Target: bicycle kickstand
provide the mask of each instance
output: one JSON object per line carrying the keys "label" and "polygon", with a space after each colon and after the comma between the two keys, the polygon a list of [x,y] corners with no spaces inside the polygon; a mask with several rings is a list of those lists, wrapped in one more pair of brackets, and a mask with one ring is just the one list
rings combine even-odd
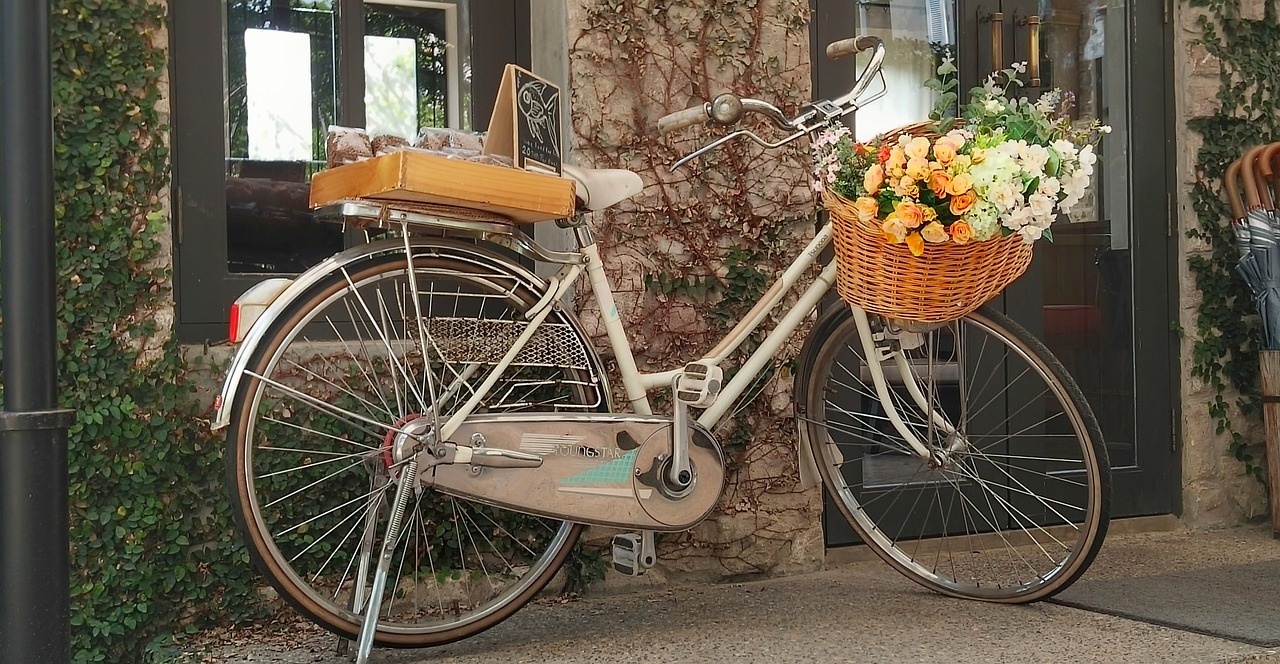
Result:
{"label": "bicycle kickstand", "polygon": [[367,664],[372,648],[382,601],[383,593],[395,550],[416,479],[418,464],[416,460],[410,460],[405,465],[398,484],[385,537],[383,541],[376,571],[368,600],[365,604],[363,621],[357,644],[356,664]]}

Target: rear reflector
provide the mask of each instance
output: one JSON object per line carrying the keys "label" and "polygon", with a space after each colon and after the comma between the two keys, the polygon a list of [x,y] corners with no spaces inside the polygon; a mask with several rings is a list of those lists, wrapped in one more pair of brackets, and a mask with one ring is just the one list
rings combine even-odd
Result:
{"label": "rear reflector", "polygon": [[256,321],[273,301],[292,283],[292,279],[277,278],[263,281],[246,290],[232,305],[230,310],[228,338],[232,344],[241,342]]}

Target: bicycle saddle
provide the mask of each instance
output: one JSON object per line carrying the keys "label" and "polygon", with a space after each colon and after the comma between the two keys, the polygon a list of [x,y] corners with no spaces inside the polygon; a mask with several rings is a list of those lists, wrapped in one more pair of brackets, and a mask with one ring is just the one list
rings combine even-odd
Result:
{"label": "bicycle saddle", "polygon": [[572,166],[565,164],[562,173],[575,181],[577,197],[581,206],[593,211],[605,209],[634,195],[643,189],[643,182],[638,174],[625,169],[598,169]]}

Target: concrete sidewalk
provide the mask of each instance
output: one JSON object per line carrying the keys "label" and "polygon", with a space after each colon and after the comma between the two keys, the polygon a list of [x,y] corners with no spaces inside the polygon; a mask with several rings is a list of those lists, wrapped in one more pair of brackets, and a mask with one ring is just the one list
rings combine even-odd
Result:
{"label": "concrete sidewalk", "polygon": [[[843,564],[815,574],[736,584],[688,586],[646,593],[531,605],[500,626],[472,639],[436,649],[403,651],[376,650],[373,661],[382,664],[556,662],[590,664],[638,662],[732,662],[777,664],[781,662],[1193,662],[1280,661],[1279,651],[1048,603],[1025,606],[994,605],[950,599],[923,590],[877,560]],[[1127,535],[1125,522],[1117,522],[1117,534],[1111,535],[1086,578],[1123,578],[1280,559],[1280,543],[1260,528],[1192,533],[1177,531]],[[336,639],[308,625],[287,625],[227,634],[185,661],[210,663],[253,662],[340,664],[352,659],[335,651]],[[1280,598],[1276,599],[1276,621],[1280,624]]]}

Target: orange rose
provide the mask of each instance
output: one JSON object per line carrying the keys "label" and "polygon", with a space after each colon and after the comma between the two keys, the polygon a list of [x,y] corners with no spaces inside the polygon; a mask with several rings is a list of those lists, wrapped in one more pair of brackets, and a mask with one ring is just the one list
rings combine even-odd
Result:
{"label": "orange rose", "polygon": [[970,209],[977,201],[977,194],[971,188],[961,194],[953,195],[950,201],[950,210],[954,215],[958,216],[962,215]]}
{"label": "orange rose", "polygon": [[864,177],[864,187],[869,195],[873,195],[877,193],[883,184],[885,179],[885,172],[883,167],[879,164],[873,164],[867,171]]}
{"label": "orange rose", "polygon": [[952,223],[949,229],[952,241],[957,244],[962,245],[969,243],[973,240],[973,228],[965,222],[961,221],[957,221]]}
{"label": "orange rose", "polygon": [[912,232],[906,239],[906,244],[913,255],[918,257],[923,255],[924,247],[924,240],[919,233]]}
{"label": "orange rose", "polygon": [[907,228],[913,229],[917,228],[923,223],[924,217],[923,211],[919,205],[905,201],[900,201],[895,204],[895,210],[889,217],[899,219]]}
{"label": "orange rose", "polygon": [[933,192],[935,196],[939,198],[943,197],[952,178],[946,171],[940,170],[936,170],[929,176],[928,181],[929,189]]}
{"label": "orange rose", "polygon": [[952,178],[947,188],[947,193],[953,196],[957,196],[971,190],[973,185],[972,177],[967,173],[960,173]]}
{"label": "orange rose", "polygon": [[864,222],[867,222],[877,218],[879,211],[879,202],[873,198],[867,197],[860,197],[854,203],[854,209],[860,220]]}
{"label": "orange rose", "polygon": [[942,243],[946,242],[950,239],[946,229],[941,223],[934,221],[924,226],[920,231],[920,235],[927,241],[931,243]]}

